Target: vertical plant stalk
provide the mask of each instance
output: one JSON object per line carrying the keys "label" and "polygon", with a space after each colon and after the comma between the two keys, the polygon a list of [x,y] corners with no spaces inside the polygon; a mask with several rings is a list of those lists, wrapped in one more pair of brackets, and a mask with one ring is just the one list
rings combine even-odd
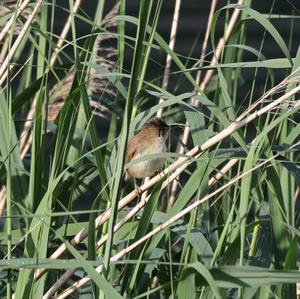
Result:
{"label": "vertical plant stalk", "polygon": [[0,86],[3,84],[7,77],[7,71],[9,67],[9,64],[25,35],[32,22],[42,3],[42,0],[39,0],[31,13],[25,23],[20,33],[12,46],[9,50],[8,54],[4,60],[0,68]]}
{"label": "vertical plant stalk", "polygon": [[[179,16],[181,3],[181,0],[176,0],[173,17],[170,35],[169,47],[173,52],[175,45],[177,32]],[[163,89],[167,89],[168,87],[170,72],[172,59],[170,55],[171,54],[167,54],[166,62],[163,79],[162,87]],[[147,198],[148,192],[148,190],[147,190],[142,194],[141,199],[143,201]],[[156,117],[161,118],[162,116],[162,108],[157,111],[156,116]],[[144,184],[148,182],[150,178],[146,177],[144,181]],[[159,103],[161,103],[165,100],[162,98],[160,98]]]}
{"label": "vertical plant stalk", "polygon": [[[213,16],[216,8],[217,0],[212,0],[208,19],[207,28],[206,30],[200,57],[200,67],[203,65],[203,61],[207,51],[209,35],[210,35],[211,28]],[[197,71],[196,78],[197,85],[201,84],[200,83],[201,77],[202,71],[201,73],[201,69],[200,69]],[[195,98],[192,98],[192,103],[197,101]]]}
{"label": "vertical plant stalk", "polygon": [[[32,125],[32,120],[34,116],[36,101],[37,98],[35,97],[31,105],[31,107],[27,115],[25,123],[24,122],[24,127],[20,136],[20,156],[23,160],[31,145],[32,141],[31,129]],[[62,46],[69,31],[71,26],[71,16],[69,16],[67,20],[61,33],[55,49],[52,55],[50,62],[50,66],[53,67],[55,63],[58,56],[59,50]],[[3,186],[0,192],[0,216],[2,215],[5,207],[6,201],[6,192]],[[74,5],[74,14],[78,11],[82,0],[77,0]],[[39,1],[39,5],[43,2]]]}
{"label": "vertical plant stalk", "polygon": [[[231,34],[238,19],[240,13],[240,9],[235,9],[231,17],[226,30],[223,37],[219,41],[216,50],[212,59],[209,66],[214,66],[221,55],[223,49]],[[197,73],[196,78],[197,85],[200,85],[199,89],[196,91],[198,95],[205,90],[206,87],[213,75],[214,71],[213,69],[207,71],[202,82],[200,83],[201,73],[200,69]],[[215,9],[216,4],[216,0],[212,3],[206,33],[200,60],[202,60],[206,52],[208,39],[211,27],[212,19]],[[179,150],[179,153],[182,154],[184,153],[184,145],[186,145],[189,137],[190,130],[187,124],[184,130],[181,143]],[[168,210],[173,205],[177,191],[178,187],[178,177],[173,183],[171,188],[171,192],[170,196]],[[191,103],[193,105],[199,105],[199,100],[193,97]],[[237,4],[243,4],[244,0],[239,0]]]}
{"label": "vertical plant stalk", "polygon": [[30,1],[31,0],[25,0],[21,3],[19,3],[19,7],[17,2],[17,4],[16,11],[12,17],[10,19],[5,25],[0,33],[0,43],[6,35],[10,29],[15,19],[19,17],[19,16],[23,11],[26,7]]}
{"label": "vertical plant stalk", "polygon": [[[170,37],[169,47],[173,52],[174,50],[174,46],[175,46],[178,23],[179,15],[180,10],[181,0],[176,0],[171,30]],[[162,88],[166,90],[168,87],[170,72],[172,59],[170,55],[168,54],[166,59],[166,63],[163,77]],[[162,109],[157,110],[157,117],[162,117]],[[164,99],[160,98],[159,103],[163,103]]]}
{"label": "vertical plant stalk", "polygon": [[[6,169],[7,177],[6,175],[7,199],[7,208],[6,212],[7,216],[6,222],[7,226],[7,258],[10,260],[12,257],[12,222],[11,215],[12,209],[12,179],[11,166],[12,168],[11,161],[11,154],[9,154],[6,164]],[[11,151],[11,143],[12,138],[11,134],[12,128],[12,108],[11,91],[8,87],[9,94],[8,99],[8,122],[7,126],[8,130],[8,137],[7,152],[10,153]],[[7,293],[7,299],[11,299],[12,293],[12,273],[11,269],[8,270]]]}
{"label": "vertical plant stalk", "polygon": [[[53,67],[55,63],[58,56],[58,53],[61,48],[63,45],[67,35],[71,27],[72,19],[72,15],[70,14],[67,20],[61,33],[55,49],[54,50],[52,56],[50,60],[50,66]],[[81,1],[83,0],[78,0],[74,3],[73,10],[73,14],[77,12],[81,4]]]}
{"label": "vertical plant stalk", "polygon": [[2,64],[7,54],[8,48],[8,39],[7,39],[3,42],[0,54],[0,64]]}
{"label": "vertical plant stalk", "polygon": [[[113,229],[115,224],[118,210],[118,204],[120,199],[121,193],[122,178],[124,169],[124,165],[127,142],[130,122],[132,115],[135,99],[138,92],[138,81],[141,71],[143,48],[143,44],[145,40],[147,26],[153,2],[148,0],[144,0],[140,2],[139,17],[133,59],[131,70],[131,77],[130,79],[124,115],[120,137],[120,140],[118,148],[118,153],[115,166],[115,176],[113,182],[111,201],[111,216],[108,222],[108,233],[109,239],[106,244],[103,262],[105,270],[104,277],[106,278],[109,272],[111,253],[113,242],[114,233]],[[102,293],[100,293],[100,297],[102,297]]]}

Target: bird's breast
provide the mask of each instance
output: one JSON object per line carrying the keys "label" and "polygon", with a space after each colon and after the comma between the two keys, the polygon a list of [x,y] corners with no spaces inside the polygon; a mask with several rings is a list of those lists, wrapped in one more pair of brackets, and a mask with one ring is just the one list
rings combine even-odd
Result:
{"label": "bird's breast", "polygon": [[[150,176],[154,175],[157,171],[161,170],[164,164],[166,158],[162,158],[152,159],[149,156],[149,160],[146,160],[138,163],[134,165],[127,170],[132,177],[141,178]],[[166,152],[166,146],[164,138],[159,137],[161,138],[156,138],[147,144],[147,146],[143,146],[135,155],[132,160],[133,161],[144,156],[153,154],[157,154],[161,153]]]}

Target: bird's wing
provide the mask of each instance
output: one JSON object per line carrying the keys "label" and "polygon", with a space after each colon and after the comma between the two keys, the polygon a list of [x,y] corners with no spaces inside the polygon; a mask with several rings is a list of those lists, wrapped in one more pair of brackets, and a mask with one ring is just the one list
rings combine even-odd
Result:
{"label": "bird's wing", "polygon": [[135,156],[137,151],[137,146],[135,145],[137,145],[135,141],[135,138],[134,138],[130,140],[127,146],[127,149],[125,159],[125,163],[127,163],[131,161],[134,156]]}

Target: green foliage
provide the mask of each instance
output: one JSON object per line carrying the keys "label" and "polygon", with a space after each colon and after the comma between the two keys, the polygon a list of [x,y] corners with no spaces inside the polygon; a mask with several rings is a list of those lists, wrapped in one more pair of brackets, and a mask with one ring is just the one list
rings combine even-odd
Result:
{"label": "green foliage", "polygon": [[[75,13],[73,0],[66,9],[57,2],[44,3],[32,22],[11,62],[0,90],[0,185],[3,189],[0,199],[7,204],[0,219],[0,297],[41,298],[66,271],[77,269],[56,292],[72,292],[71,285],[85,276],[90,277],[76,290],[78,298],[240,298],[296,298],[296,284],[300,282],[299,265],[299,198],[300,194],[299,143],[299,101],[294,90],[299,87],[300,46],[294,58],[290,47],[296,42],[293,27],[299,17],[297,9],[284,17],[291,22],[289,43],[275,21],[283,16],[259,12],[252,8],[251,0],[240,6],[230,1],[215,11],[211,25],[209,50],[214,55],[218,53],[219,26],[227,33],[230,16],[236,8],[240,16],[220,56],[212,66],[207,64],[210,54],[198,59],[192,51],[188,58],[173,50],[158,31],[165,1],[139,0],[139,15],[127,15],[127,0],[122,0],[110,19],[105,17],[105,1],[100,1],[93,16],[88,16],[82,9]],[[173,205],[167,210],[168,202],[173,196],[169,180],[176,169],[161,177],[149,188],[147,202],[131,219],[124,220],[143,199],[134,199],[123,208],[123,200],[133,187],[123,179],[126,168],[139,162],[156,158],[167,158],[166,166],[186,157],[186,153],[193,148],[199,150],[197,156],[189,159],[189,166],[177,177],[178,187]],[[177,153],[182,130],[172,126],[168,145],[169,153],[144,156],[124,166],[127,141],[161,108],[167,124],[188,122],[190,137],[182,153]],[[58,50],[56,64],[51,63],[58,36],[53,27],[60,12],[67,12],[71,20],[71,31],[63,47]],[[10,48],[14,42],[13,31],[20,32],[33,8],[31,3],[23,16],[14,19],[8,38],[3,44],[0,57],[7,55],[5,43]],[[171,57],[172,66],[168,91],[160,86],[166,67],[157,60],[158,55]],[[264,51],[265,39],[270,39],[279,50],[281,57],[268,58]],[[258,24],[262,34],[256,37],[259,47],[248,43],[247,29]],[[289,92],[293,94],[282,103],[264,112],[258,111]],[[67,252],[57,260],[49,257],[62,243]],[[211,69],[214,73],[203,90],[199,90],[199,83]],[[185,208],[201,200],[201,204],[173,221]],[[97,217],[107,210],[111,213],[105,223]],[[219,172],[228,162],[235,162],[224,174]],[[48,273],[36,279],[37,269],[46,269]],[[2,27],[13,14],[10,10],[0,23]],[[81,24],[88,28],[85,37],[79,36]],[[107,240],[99,249],[94,246],[101,237]],[[27,116],[31,122],[30,127],[23,125]],[[244,80],[251,77],[251,88]],[[125,64],[126,57],[130,57],[131,65]],[[25,132],[31,132],[24,144]],[[154,76],[151,68],[159,69]],[[286,80],[281,82],[283,69]],[[255,59],[245,60],[246,54]],[[144,237],[156,230],[150,238]],[[114,45],[106,45],[109,39]],[[205,151],[199,151],[204,143]]]}

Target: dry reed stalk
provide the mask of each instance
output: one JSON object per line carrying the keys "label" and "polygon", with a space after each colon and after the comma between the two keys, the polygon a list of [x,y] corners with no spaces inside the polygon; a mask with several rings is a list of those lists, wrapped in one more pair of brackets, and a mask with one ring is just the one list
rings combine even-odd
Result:
{"label": "dry reed stalk", "polygon": [[[27,1],[26,3],[22,3],[21,6],[17,12],[17,15],[14,15],[2,28],[1,34],[5,37],[4,41],[0,42],[1,49],[0,58],[0,65],[2,64],[5,59],[7,55],[9,45],[10,41],[8,37],[5,32],[9,22],[11,23],[12,18],[16,18],[21,14],[24,19],[27,19],[30,14],[32,10],[30,6],[28,7],[24,7],[27,5]],[[0,19],[5,16],[12,11],[15,11],[17,8],[16,3],[14,4],[8,4],[8,7],[4,6],[0,6]],[[23,27],[22,25],[16,22],[14,27],[13,30],[12,35],[17,36],[20,34]],[[12,76],[11,81],[15,78],[22,68],[21,68]],[[10,64],[8,68],[10,72],[15,66],[14,64]],[[0,211],[0,215],[2,215],[1,210]],[[18,0],[18,3],[20,4]]]}
{"label": "dry reed stalk", "polygon": [[[233,12],[223,37],[220,39],[215,50],[214,55],[211,61],[210,65],[213,66],[216,64],[219,58],[220,57],[224,47],[230,36],[235,26],[239,16],[240,12],[240,11],[237,7]],[[211,69],[207,71],[205,76],[200,86],[200,91],[203,91],[206,87],[214,72],[214,71],[215,70]],[[240,0],[236,3],[241,6],[244,2],[244,0]]]}
{"label": "dry reed stalk", "polygon": [[9,42],[7,38],[1,46],[0,59],[0,64],[2,64],[7,54]]}
{"label": "dry reed stalk", "polygon": [[[177,32],[179,16],[181,3],[181,0],[176,0],[175,5],[173,16],[169,41],[169,47],[173,52],[175,45]],[[163,79],[162,88],[166,90],[168,88],[169,78],[171,66],[172,59],[170,55],[171,54],[167,54],[165,69]],[[162,108],[157,111],[156,116],[156,117],[161,118],[162,116],[163,109]],[[142,192],[141,200],[144,201],[147,197],[148,193],[147,189],[143,194]],[[144,181],[144,183],[148,182],[150,178],[146,177]],[[159,103],[161,103],[165,100],[162,98],[160,98]]]}
{"label": "dry reed stalk", "polygon": [[24,10],[30,1],[31,0],[24,0],[24,1],[19,3],[19,6],[15,7],[16,10],[14,14],[6,23],[2,30],[1,29],[0,36],[0,43],[6,35],[10,29],[14,21]]}
{"label": "dry reed stalk", "polygon": [[71,269],[66,272],[56,281],[54,285],[49,288],[47,292],[43,295],[42,299],[49,299],[53,298],[54,295],[59,288],[78,270],[76,269]]}
{"label": "dry reed stalk", "polygon": [[17,37],[11,48],[9,50],[7,55],[2,64],[0,68],[0,86],[3,84],[6,79],[7,75],[7,70],[9,66],[9,64],[19,46],[34,18],[40,7],[42,3],[42,0],[39,0],[34,8],[32,12],[28,17],[20,33]]}
{"label": "dry reed stalk", "polygon": [[[220,39],[217,45],[216,50],[212,59],[209,66],[214,66],[221,55],[223,49],[231,34],[238,19],[240,13],[240,9],[235,9],[229,21],[228,26],[225,32],[224,31],[224,36]],[[214,70],[212,69],[207,71],[203,80],[200,84],[201,73],[200,69],[197,73],[196,78],[197,85],[200,85],[199,90],[195,90],[197,94],[199,94],[204,91],[208,83],[213,76]],[[201,62],[205,54],[207,46],[208,37],[210,32],[212,19],[216,4],[215,1],[212,4],[207,27],[203,48],[200,59]],[[179,153],[182,154],[184,153],[184,147],[187,143],[189,137],[190,131],[189,126],[186,126],[183,133],[182,139],[180,144]],[[171,191],[168,209],[172,206],[174,202],[178,187],[178,179],[174,181],[171,187]],[[199,105],[199,101],[193,96],[191,103],[193,105]],[[239,0],[237,4],[243,4],[244,0]]]}
{"label": "dry reed stalk", "polygon": [[[171,30],[170,36],[169,47],[172,51],[174,50],[175,42],[176,42],[176,38],[178,23],[180,8],[181,4],[181,0],[176,0],[175,5]],[[163,77],[162,88],[166,90],[167,90],[169,81],[170,72],[172,59],[170,55],[171,54],[167,54],[166,63]],[[162,117],[162,109],[157,110],[157,117]],[[165,100],[162,98],[160,98],[159,103],[161,103]]]}
{"label": "dry reed stalk", "polygon": [[[110,262],[112,263],[117,261],[123,257],[127,255],[138,246],[148,240],[153,236],[166,228],[202,204],[237,182],[246,176],[258,169],[264,166],[274,159],[280,155],[277,154],[257,165],[251,169],[237,176],[224,185],[205,197],[196,201],[168,220],[161,224],[138,240],[122,250],[118,253],[111,257]],[[91,280],[89,276],[86,276],[74,283],[67,289],[54,298],[61,299],[65,298],[73,293],[85,284]],[[96,272],[101,273],[103,269],[103,265],[99,265],[95,270]],[[292,148],[300,144],[299,142],[289,148]]]}
{"label": "dry reed stalk", "polygon": [[[164,177],[169,176],[164,184],[169,184],[192,163],[194,158],[198,158],[201,154],[231,135],[260,116],[261,116],[282,104],[286,100],[300,91],[300,85],[299,85],[264,107],[256,111],[239,121],[234,121],[226,128],[225,128],[220,132],[212,137],[204,143],[193,148],[183,157],[179,157],[176,161],[151,179],[146,183],[139,187],[142,192],[143,192],[151,187]],[[134,190],[126,196],[119,202],[118,211],[130,203],[138,194],[138,190]],[[71,245],[76,245],[82,242],[87,237],[88,233],[87,227],[81,230],[80,230],[71,241]],[[110,218],[110,209],[109,209],[97,217],[95,221],[95,227],[98,228]],[[67,249],[65,244],[61,244],[49,258],[55,259],[59,258]],[[38,279],[46,271],[43,269],[38,269],[35,274],[35,278]],[[287,80],[285,84],[290,84]],[[276,93],[276,88],[272,90]],[[266,97],[261,97],[262,101]],[[268,91],[265,95],[269,96]],[[296,70],[299,71],[300,67]],[[299,104],[298,100],[297,104]]]}
{"label": "dry reed stalk", "polygon": [[[63,45],[69,31],[71,27],[72,21],[72,15],[70,14],[67,20],[61,33],[55,49],[54,50],[52,56],[50,60],[50,66],[54,66],[55,63],[58,56],[59,51]],[[82,0],[77,0],[74,4],[73,9],[73,13],[76,13],[78,10],[81,4]]]}
{"label": "dry reed stalk", "polygon": [[[201,50],[200,59],[200,66],[204,65],[203,64],[203,61],[207,52],[208,42],[211,29],[211,27],[213,16],[215,12],[217,1],[218,0],[212,0],[209,14],[208,19],[207,26],[204,38],[203,45]],[[201,76],[202,73],[200,69],[197,71],[196,78],[196,82],[198,86],[200,84]],[[193,98],[192,100],[194,100]]]}

